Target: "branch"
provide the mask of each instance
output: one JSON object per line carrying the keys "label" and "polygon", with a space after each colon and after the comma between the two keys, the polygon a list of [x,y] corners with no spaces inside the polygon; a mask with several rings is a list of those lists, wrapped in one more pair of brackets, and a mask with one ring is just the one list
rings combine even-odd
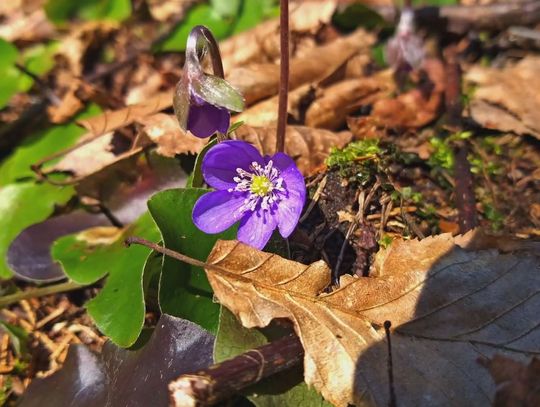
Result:
{"label": "branch", "polygon": [[304,353],[301,343],[296,335],[290,335],[242,354],[226,361],[211,366],[196,373],[183,375],[170,383],[169,388],[171,395],[171,405],[177,407],[191,407],[211,405],[228,398],[265,378],[290,368],[301,363]]}
{"label": "branch", "polygon": [[13,294],[0,297],[0,308],[3,308],[14,303],[18,302],[22,300],[65,292],[75,290],[85,286],[70,281],[68,282],[52,285],[23,291]]}
{"label": "branch", "polygon": [[[464,34],[471,30],[487,30],[492,31],[503,30],[513,25],[526,26],[537,24],[540,20],[540,1],[535,0],[518,3],[500,3],[472,6],[459,6],[423,7],[415,9],[415,22],[420,26],[439,31],[446,31],[458,34]],[[398,12],[395,7],[380,7],[375,9],[388,21],[393,22],[397,20]]]}

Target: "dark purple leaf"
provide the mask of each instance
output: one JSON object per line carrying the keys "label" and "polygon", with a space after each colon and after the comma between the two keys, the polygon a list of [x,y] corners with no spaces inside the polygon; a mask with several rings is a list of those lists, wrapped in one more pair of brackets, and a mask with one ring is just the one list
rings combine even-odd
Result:
{"label": "dark purple leaf", "polygon": [[168,383],[179,375],[204,368],[212,363],[213,336],[192,322],[163,314],[150,340],[142,349],[134,351],[122,349],[109,342],[105,346],[101,354],[95,355],[81,345],[71,346],[64,368],[47,378],[34,380],[23,395],[20,407],[72,406],[89,407],[109,405],[113,406],[148,407],[165,407],[169,405]]}
{"label": "dark purple leaf", "polygon": [[66,277],[60,265],[51,258],[50,247],[55,240],[62,236],[78,232],[95,226],[110,225],[110,223],[104,215],[95,215],[79,210],[66,215],[62,215],[48,219],[43,222],[30,226],[21,232],[10,245],[7,254],[7,262],[16,277],[26,280],[42,282],[50,282],[62,279]]}

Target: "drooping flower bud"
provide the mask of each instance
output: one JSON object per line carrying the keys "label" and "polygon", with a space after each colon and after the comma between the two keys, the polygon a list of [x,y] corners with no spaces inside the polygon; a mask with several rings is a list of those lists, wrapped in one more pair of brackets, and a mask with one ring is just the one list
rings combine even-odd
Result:
{"label": "drooping flower bud", "polygon": [[[227,82],[223,78],[223,69],[218,46],[210,31],[205,26],[195,26],[189,34],[186,49],[186,57],[183,74],[176,87],[173,99],[173,107],[181,128],[189,131],[199,138],[206,138],[218,132],[226,135],[230,122],[230,112],[241,112],[244,107],[244,101],[242,95]],[[214,75],[207,74],[203,71],[199,57],[203,57],[209,49]]]}
{"label": "drooping flower bud", "polygon": [[402,11],[399,23],[394,36],[388,41],[385,54],[388,64],[397,69],[405,69],[407,70],[419,68],[424,59],[425,55],[421,38],[415,33],[414,12],[411,8],[406,7]]}

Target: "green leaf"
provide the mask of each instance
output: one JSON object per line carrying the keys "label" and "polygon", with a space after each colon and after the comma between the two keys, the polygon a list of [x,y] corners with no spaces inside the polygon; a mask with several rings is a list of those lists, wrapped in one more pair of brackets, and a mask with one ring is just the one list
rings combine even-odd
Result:
{"label": "green leaf", "polygon": [[[0,164],[0,186],[8,184],[20,179],[28,177],[33,177],[34,173],[31,169],[30,166],[40,160],[58,151],[74,145],[81,135],[85,133],[84,129],[74,123],[61,124],[40,132],[29,138],[19,145],[15,152]],[[78,118],[88,117],[99,113],[100,109],[95,105],[90,105]]]}
{"label": "green leaf", "polygon": [[27,344],[29,337],[28,333],[22,328],[18,326],[10,324],[0,319],[0,327],[9,335],[11,344],[12,344],[15,352],[18,357],[24,356],[27,352]]}
{"label": "green leaf", "polygon": [[197,156],[195,162],[193,171],[190,175],[187,185],[189,187],[199,188],[203,186],[204,181],[202,171],[202,163],[205,155],[211,148],[217,144],[217,138],[212,139],[200,152]]}
{"label": "green leaf", "polygon": [[191,84],[194,92],[204,100],[213,105],[223,107],[231,111],[240,112],[244,110],[244,97],[233,87],[229,83],[223,79],[213,75],[209,75],[205,74],[200,76],[197,80],[193,80]]}
{"label": "green leaf", "polygon": [[[190,189],[174,189],[163,191],[153,196],[148,202],[148,206],[153,217],[161,232],[163,241],[166,247],[205,262],[217,239],[235,239],[236,227],[217,235],[208,235],[199,230],[192,222],[192,209],[198,198],[209,191],[205,189],[188,188]],[[161,277],[159,299],[162,312],[188,319],[200,325],[211,332],[215,333],[218,321],[219,307],[213,300],[213,294],[205,274],[201,268],[185,264],[165,256]]]}
{"label": "green leaf", "polygon": [[204,25],[211,30],[216,39],[222,39],[231,34],[231,22],[226,19],[221,18],[217,13],[213,11],[211,6],[207,4],[199,4],[190,9],[184,20],[176,28],[168,38],[158,45],[156,50],[164,52],[173,51],[185,51],[188,36],[192,28],[197,25]]}
{"label": "green leaf", "polygon": [[372,30],[379,27],[384,27],[386,23],[382,16],[372,9],[362,4],[353,4],[346,7],[341,11],[336,12],[333,17],[333,23],[340,28],[347,31],[351,31],[359,27],[363,27],[369,30]]}
{"label": "green leaf", "polygon": [[236,34],[247,30],[254,27],[262,21],[271,17],[275,17],[279,15],[279,7],[276,6],[277,1],[271,0],[243,0],[241,5],[240,12],[233,30],[232,34]]}
{"label": "green leaf", "polygon": [[19,54],[17,48],[10,43],[0,38],[0,56],[1,54],[0,63],[0,109],[6,106],[13,95],[18,92],[21,75],[20,71],[15,67]]}
{"label": "green leaf", "polygon": [[[331,407],[332,405],[324,400],[313,388],[309,388],[303,380],[301,369],[293,369],[270,377],[247,389],[244,393],[257,407],[287,406],[304,407]],[[216,364],[252,349],[263,345],[269,342],[266,335],[259,330],[244,328],[230,311],[222,306],[220,312],[219,326],[214,347],[214,357]]]}
{"label": "green leaf", "polygon": [[70,0],[48,0],[45,6],[46,13],[49,19],[56,24],[61,24],[66,22],[70,19],[75,17],[86,20],[97,20],[122,21],[128,18],[131,14],[131,4],[130,0],[80,0],[76,1]]}
{"label": "green leaf", "polygon": [[134,343],[140,334],[144,321],[145,308],[143,294],[143,272],[145,264],[151,250],[143,246],[136,245],[126,248],[123,241],[129,236],[138,236],[153,241],[159,241],[160,237],[159,232],[148,211],[118,236],[111,244],[99,243],[99,231],[104,229],[96,229],[63,237],[56,241],[51,250],[53,258],[61,263],[66,273],[73,281],[83,284],[90,284],[107,275],[107,279],[103,288],[96,297],[86,304],[89,314],[101,331],[117,344],[124,347],[128,347]]}
{"label": "green leaf", "polygon": [[9,278],[12,274],[5,260],[7,250],[11,242],[22,230],[31,225],[45,220],[54,210],[55,205],[64,205],[74,194],[74,189],[71,187],[59,187],[46,184],[36,184],[28,182],[28,183],[11,184],[0,188],[0,278]]}
{"label": "green leaf", "polygon": [[234,17],[238,14],[240,7],[243,2],[242,0],[210,0],[211,7],[216,14],[223,18],[229,18]]}

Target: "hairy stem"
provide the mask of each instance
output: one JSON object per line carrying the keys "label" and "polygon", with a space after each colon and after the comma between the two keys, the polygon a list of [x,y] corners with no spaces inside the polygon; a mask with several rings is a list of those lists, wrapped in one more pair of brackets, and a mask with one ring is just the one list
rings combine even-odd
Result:
{"label": "hairy stem", "polygon": [[84,286],[71,281],[63,283],[47,286],[20,292],[13,294],[0,297],[0,308],[2,308],[22,300],[54,294],[75,290],[84,287]]}
{"label": "hairy stem", "polygon": [[280,80],[279,95],[278,118],[277,127],[276,148],[276,152],[284,152],[287,118],[288,97],[289,85],[289,9],[288,0],[280,0]]}

